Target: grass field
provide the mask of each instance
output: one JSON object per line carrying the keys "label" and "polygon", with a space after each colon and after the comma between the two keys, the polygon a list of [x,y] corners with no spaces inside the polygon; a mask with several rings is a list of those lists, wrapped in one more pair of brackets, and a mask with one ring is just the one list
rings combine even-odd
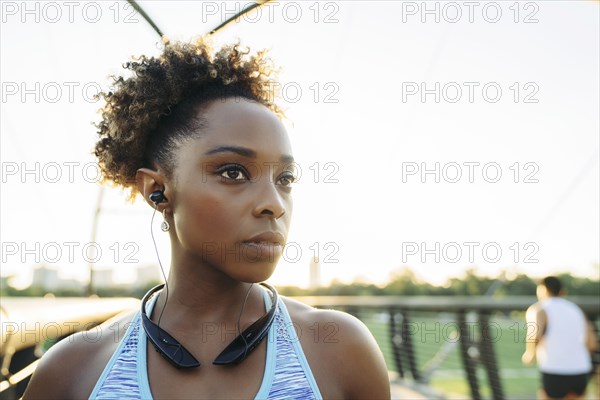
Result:
{"label": "grass field", "polygon": [[[431,375],[430,385],[437,390],[450,398],[469,398],[470,391],[463,366],[456,334],[456,325],[451,314],[427,314],[412,314],[410,332],[415,351],[416,360],[419,371],[426,371],[429,364],[438,352],[446,353],[443,360]],[[492,339],[503,390],[505,397],[512,399],[535,399],[539,381],[539,374],[536,368],[523,366],[521,362],[521,356],[525,347],[525,323],[521,318],[497,317],[490,320],[491,327],[487,335]],[[393,358],[388,325],[385,315],[365,312],[358,315],[367,325],[377,340],[384,354],[389,370],[397,370]],[[490,389],[484,369],[480,366],[477,371],[482,395],[490,399]],[[471,326],[473,332],[478,331],[478,326],[474,321]]]}

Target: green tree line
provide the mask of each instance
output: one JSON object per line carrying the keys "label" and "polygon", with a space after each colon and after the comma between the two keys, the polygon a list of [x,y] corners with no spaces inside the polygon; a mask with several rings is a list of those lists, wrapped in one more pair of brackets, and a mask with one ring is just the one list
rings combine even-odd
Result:
{"label": "green tree line", "polygon": [[[305,289],[292,286],[280,287],[279,289],[282,294],[291,296],[333,295],[339,296],[350,295],[391,295],[414,296],[469,296],[494,294],[495,295],[516,295],[531,296],[535,295],[538,280],[522,273],[511,279],[503,278],[494,278],[478,275],[474,269],[467,270],[463,276],[449,279],[444,285],[437,286],[426,282],[419,281],[411,270],[406,269],[392,274],[388,283],[384,286],[378,286],[373,284],[356,282],[351,284],[345,284],[338,282],[333,282],[330,286],[311,289]],[[600,280],[572,276],[570,273],[557,274],[570,295],[583,296],[600,296]]]}
{"label": "green tree line", "polygon": [[[505,274],[501,273],[499,279],[480,275],[473,269],[467,270],[463,276],[451,278],[444,285],[434,285],[430,283],[420,281],[410,269],[404,269],[393,272],[388,283],[382,286],[361,282],[348,283],[334,282],[328,286],[310,289],[293,286],[278,286],[278,290],[282,295],[293,296],[322,296],[333,295],[338,296],[385,295],[420,296],[454,296],[495,295],[506,296],[517,295],[534,296],[538,279],[524,274],[517,275],[510,279],[504,278]],[[557,274],[563,283],[569,295],[584,296],[600,296],[600,280],[573,276],[567,273]],[[141,298],[148,289],[159,282],[155,282],[144,287],[133,289],[129,287],[101,288],[97,289],[96,294],[101,297],[130,297]],[[5,284],[0,287],[0,296],[43,296],[47,294],[41,287],[31,286],[20,291]],[[56,297],[73,296],[84,296],[85,292],[83,286],[81,290],[57,290],[52,293]]]}

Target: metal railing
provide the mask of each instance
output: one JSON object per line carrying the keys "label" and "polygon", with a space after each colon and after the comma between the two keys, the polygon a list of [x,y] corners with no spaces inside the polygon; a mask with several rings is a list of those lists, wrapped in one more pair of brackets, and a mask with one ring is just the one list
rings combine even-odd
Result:
{"label": "metal railing", "polygon": [[73,333],[80,331],[88,331],[118,313],[138,305],[139,300],[131,298],[62,298],[2,297],[0,307],[0,400],[10,400],[20,398],[24,392],[30,378],[38,364],[38,360],[50,346]]}
{"label": "metal railing", "polygon": [[[526,335],[525,310],[536,301],[536,297],[520,296],[494,298],[486,296],[451,297],[357,296],[321,296],[317,297],[299,297],[295,299],[318,308],[333,308],[353,314],[367,324],[378,342],[388,363],[388,368],[396,371],[403,382],[412,386],[434,388],[441,396],[448,395],[476,399],[490,398],[497,399],[535,398],[539,378],[536,368],[521,366],[520,355],[524,352]],[[598,331],[600,320],[600,300],[596,297],[569,297],[569,299],[579,305]],[[600,364],[600,352],[592,354],[594,366]]]}

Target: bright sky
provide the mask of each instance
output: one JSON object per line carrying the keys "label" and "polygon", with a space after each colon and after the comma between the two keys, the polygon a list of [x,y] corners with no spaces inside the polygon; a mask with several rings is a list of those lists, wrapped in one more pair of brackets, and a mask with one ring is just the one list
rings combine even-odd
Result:
{"label": "bright sky", "polygon": [[[503,269],[535,275],[565,271],[578,275],[599,277],[599,3],[572,1],[427,2],[371,1],[305,1],[273,3],[219,33],[218,41],[229,42],[238,38],[253,50],[269,48],[277,64],[283,67],[281,78],[289,120],[289,131],[302,175],[294,191],[294,217],[287,252],[271,281],[277,284],[307,285],[309,258],[318,251],[324,281],[361,279],[381,283],[396,269],[408,265],[423,279],[437,284],[473,265],[484,274],[497,275]],[[91,149],[96,139],[97,110],[102,105],[91,98],[131,55],[159,54],[158,36],[125,2],[3,2],[2,9],[0,72],[2,84],[1,121],[1,210],[2,275],[16,274],[26,282],[36,261],[60,268],[63,275],[85,279],[88,264],[82,250],[89,247],[93,217],[99,191]],[[115,266],[125,279],[137,265],[157,262],[149,233],[151,210],[146,204],[127,205],[118,189],[105,191],[96,239],[101,252],[97,267]],[[208,30],[248,2],[150,1],[140,4],[170,38],[187,40]],[[159,228],[155,226],[162,261],[169,259],[168,239]]]}

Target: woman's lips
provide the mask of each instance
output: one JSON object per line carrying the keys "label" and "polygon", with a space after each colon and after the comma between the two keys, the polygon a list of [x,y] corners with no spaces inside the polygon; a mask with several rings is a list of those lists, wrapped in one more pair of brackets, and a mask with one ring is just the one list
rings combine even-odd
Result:
{"label": "woman's lips", "polygon": [[265,261],[263,260],[275,261],[281,256],[283,251],[283,247],[281,244],[272,242],[266,242],[242,242],[242,249],[245,257],[250,260],[257,260]]}
{"label": "woman's lips", "polygon": [[279,232],[275,231],[266,231],[253,236],[248,239],[244,240],[245,243],[273,243],[283,245],[285,242],[285,238],[283,234]]}

